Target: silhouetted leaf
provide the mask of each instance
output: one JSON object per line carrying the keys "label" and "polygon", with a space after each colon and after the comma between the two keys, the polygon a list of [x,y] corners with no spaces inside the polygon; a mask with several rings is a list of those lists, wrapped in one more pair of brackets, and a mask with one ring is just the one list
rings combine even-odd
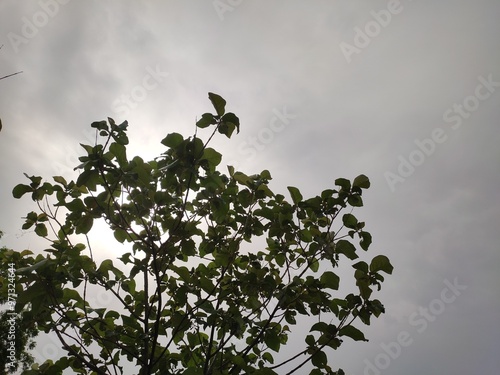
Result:
{"label": "silhouetted leaf", "polygon": [[288,186],[287,188],[291,194],[292,200],[296,205],[302,201],[303,199],[303,197],[298,188],[292,186]]}
{"label": "silhouetted leaf", "polygon": [[216,94],[210,92],[208,95],[210,100],[215,108],[218,115],[219,116],[220,116],[224,115],[226,102],[222,97]]}
{"label": "silhouetted leaf", "polygon": [[359,187],[365,189],[369,188],[370,186],[370,182],[367,176],[363,175],[358,175],[353,181],[353,186],[355,187]]}
{"label": "silhouetted leaf", "polygon": [[377,255],[379,256],[374,257],[371,262],[370,265],[370,271],[373,272],[383,271],[389,274],[392,274],[393,268],[389,260],[386,256],[382,255]]}

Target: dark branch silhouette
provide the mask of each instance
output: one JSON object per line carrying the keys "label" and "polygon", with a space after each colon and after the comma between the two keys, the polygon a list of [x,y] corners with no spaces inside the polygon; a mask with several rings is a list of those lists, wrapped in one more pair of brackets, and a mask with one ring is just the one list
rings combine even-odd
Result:
{"label": "dark branch silhouette", "polygon": [[[23,73],[23,71],[21,71],[11,74],[1,77],[0,76],[0,80],[5,79],[18,74]],[[4,46],[2,45],[1,44],[0,49]]]}

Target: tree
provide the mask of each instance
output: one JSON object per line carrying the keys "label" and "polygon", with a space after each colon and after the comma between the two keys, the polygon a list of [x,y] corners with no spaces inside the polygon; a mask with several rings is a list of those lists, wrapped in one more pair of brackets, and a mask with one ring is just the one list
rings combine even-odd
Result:
{"label": "tree", "polygon": [[[30,184],[19,184],[12,190],[15,199],[29,193],[38,206],[38,212],[28,212],[23,229],[33,228],[37,235],[49,241],[50,247],[42,254],[2,252],[2,263],[24,262],[18,270],[17,311],[30,310],[39,330],[56,333],[66,354],[55,362],[49,360],[24,374],[54,374],[68,368],[80,374],[116,374],[127,373],[150,374],[255,374],[302,373],[304,364],[312,364],[311,374],[344,374],[341,369],[335,373],[328,362],[327,352],[340,346],[343,339],[366,340],[363,333],[352,324],[356,320],[368,325],[372,316],[378,317],[385,310],[381,302],[371,298],[373,289],[380,288],[384,272],[390,274],[393,268],[386,256],[377,255],[369,263],[359,260],[355,240],[364,251],[371,245],[371,236],[352,213],[352,208],[363,206],[362,193],[370,184],[367,176],[361,175],[351,181],[341,178],[335,181],[337,188],[324,190],[317,196],[305,199],[297,187],[288,187],[289,199],[270,190],[270,171],[248,175],[229,166],[227,175],[218,169],[222,155],[208,145],[217,132],[229,138],[240,128],[238,116],[225,110],[226,101],[217,94],[208,93],[216,113],[203,113],[192,136],[185,138],[179,133],[168,134],[161,142],[167,150],[152,161],[127,156],[127,121],[117,125],[113,119],[92,123],[101,142],[82,146],[86,153],[80,160],[78,179],[68,182],[61,176],[53,177],[54,183],[43,181],[41,177],[27,175]],[[116,247],[116,258],[98,262],[88,235],[96,223],[105,223],[120,246]],[[316,318],[302,344],[294,343],[295,353],[282,360],[277,353],[285,347],[290,331],[308,315]],[[342,262],[353,263],[356,292],[337,299],[330,294],[339,289],[340,277],[334,272]],[[106,306],[90,305],[88,296],[98,288],[105,290],[114,301]],[[213,129],[205,142],[198,135],[198,129]]]}
{"label": "tree", "polygon": [[[34,337],[38,334],[34,320],[30,311],[25,309],[19,314],[15,314],[15,303],[16,297],[15,284],[16,280],[15,271],[15,264],[23,264],[22,255],[2,246],[0,249],[0,256],[2,259],[8,254],[10,261],[7,263],[2,262],[2,268],[0,272],[0,284],[2,288],[2,292],[0,296],[0,305],[4,306],[6,310],[0,311],[0,373],[14,372],[20,369],[27,371],[34,362],[34,357],[28,352],[35,347]],[[0,239],[4,234],[0,230]]]}
{"label": "tree", "polygon": [[[14,308],[13,300],[16,293],[11,292],[15,277],[14,272],[14,268],[10,267],[15,264],[12,261],[8,264],[1,264],[5,266],[0,272],[0,280],[3,294],[0,295],[0,306],[6,305],[8,310],[0,311],[0,369],[3,373],[16,371],[20,368],[26,370],[35,361],[29,351],[35,347],[34,337],[39,333],[35,328],[34,322],[29,311],[24,310],[17,319],[12,315]],[[13,253],[3,245],[0,249],[0,254]],[[22,70],[2,77],[0,77],[0,80],[22,73]],[[3,126],[0,117],[0,132]],[[5,234],[0,230],[0,239]],[[18,253],[14,258],[19,255]]]}

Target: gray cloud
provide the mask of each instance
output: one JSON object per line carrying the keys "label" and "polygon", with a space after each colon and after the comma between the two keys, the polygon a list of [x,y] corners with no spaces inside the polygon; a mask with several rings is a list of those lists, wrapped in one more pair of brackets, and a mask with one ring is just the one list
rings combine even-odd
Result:
{"label": "gray cloud", "polygon": [[[396,340],[400,331],[410,331],[413,342],[383,370],[383,374],[457,373],[495,373],[500,364],[495,349],[499,331],[497,327],[499,243],[498,164],[498,131],[500,90],[494,92],[455,129],[442,118],[446,111],[475,93],[479,75],[500,81],[498,41],[500,5],[494,0],[441,2],[400,0],[401,10],[358,52],[349,64],[339,45],[344,42],[355,46],[356,27],[362,30],[375,19],[371,12],[387,10],[388,2],[284,2],[244,1],[220,18],[211,2],[149,3],[125,1],[60,3],[56,13],[43,22],[41,2],[3,1],[0,6],[3,17],[0,32],[1,75],[21,70],[25,73],[0,82],[0,115],[4,124],[0,138],[2,180],[0,186],[2,213],[0,227],[7,235],[1,243],[16,248],[44,249],[32,234],[20,235],[21,217],[33,208],[27,200],[17,201],[11,197],[12,187],[23,180],[22,172],[47,176],[70,172],[80,151],[78,142],[89,142],[89,123],[109,116],[129,120],[132,151],[151,157],[162,150],[159,142],[169,131],[192,132],[196,116],[210,109],[207,91],[217,92],[227,99],[229,108],[242,118],[242,131],[233,141],[217,140],[216,145],[227,153],[227,159],[253,171],[269,168],[274,176],[273,187],[284,191],[286,185],[297,185],[308,195],[330,187],[335,178],[366,173],[374,182],[365,199],[365,208],[358,213],[374,235],[373,254],[387,253],[396,267],[380,296],[387,306],[387,315],[367,328],[370,343],[347,345],[332,357],[347,370],[361,375],[365,369],[364,359],[372,361],[382,352],[381,344]],[[445,281],[458,277],[468,288],[421,334],[409,322],[410,315],[437,299]],[[442,128],[446,138],[391,190],[384,173],[397,173],[401,157],[407,160],[419,148],[415,142],[430,138],[435,128]],[[285,107],[296,117],[250,158],[248,141],[265,133],[276,110]],[[146,75],[157,66],[169,75],[153,89],[140,91]],[[136,96],[126,115],[117,110],[116,99]],[[40,24],[34,36],[22,36],[26,20]],[[28,40],[13,46],[11,33]]]}

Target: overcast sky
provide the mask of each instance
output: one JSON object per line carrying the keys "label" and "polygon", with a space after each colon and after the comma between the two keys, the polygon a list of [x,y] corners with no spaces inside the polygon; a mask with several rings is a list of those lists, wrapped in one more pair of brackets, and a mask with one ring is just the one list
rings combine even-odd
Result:
{"label": "overcast sky", "polygon": [[[45,247],[33,233],[22,233],[22,216],[34,208],[29,199],[16,200],[11,197],[12,188],[25,180],[23,172],[42,176],[71,175],[81,152],[78,143],[89,143],[89,123],[109,117],[130,122],[131,154],[151,158],[164,151],[159,142],[170,131],[192,134],[196,117],[212,109],[206,93],[215,92],[227,99],[227,108],[241,117],[241,133],[229,141],[221,138],[214,144],[225,153],[224,161],[252,174],[268,168],[274,177],[271,188],[286,195],[286,185],[298,186],[306,197],[331,187],[337,177],[353,178],[362,173],[370,177],[372,184],[357,215],[374,237],[370,254],[387,254],[396,268],[378,295],[388,312],[365,329],[369,343],[346,343],[330,357],[333,368],[343,367],[349,374],[391,375],[450,374],[499,374],[500,244],[500,131],[500,4],[497,0],[285,1],[248,0],[135,2],[130,1],[0,0],[0,77],[18,71],[23,73],[0,82],[1,209],[0,229],[6,233],[0,245],[38,251]],[[39,353],[53,354],[54,348],[39,348]]]}

